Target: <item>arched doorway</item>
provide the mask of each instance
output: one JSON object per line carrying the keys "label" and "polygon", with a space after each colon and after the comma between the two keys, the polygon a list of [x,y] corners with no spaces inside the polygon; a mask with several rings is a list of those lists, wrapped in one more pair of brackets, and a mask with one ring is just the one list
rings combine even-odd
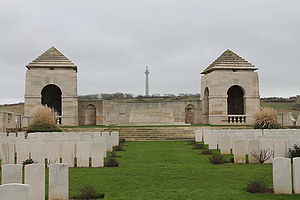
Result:
{"label": "arched doorway", "polygon": [[204,99],[203,106],[204,104],[203,111],[203,116],[204,114],[203,123],[205,124],[209,124],[209,90],[207,86],[204,91]]}
{"label": "arched doorway", "polygon": [[55,110],[58,114],[60,117],[62,114],[62,94],[61,89],[57,86],[53,84],[49,84],[51,85],[48,85],[43,88],[41,93],[42,97],[41,101],[43,105],[45,105]]}
{"label": "arched doorway", "polygon": [[228,94],[227,101],[227,107],[228,115],[243,115],[245,114],[244,107],[244,92],[243,88],[237,85],[234,85],[228,89],[227,96]]}
{"label": "arched doorway", "polygon": [[185,111],[185,124],[194,124],[194,112],[195,108],[194,107],[192,104],[190,104],[186,106]]}
{"label": "arched doorway", "polygon": [[85,125],[96,125],[96,107],[93,105],[92,104],[88,105],[85,109]]}

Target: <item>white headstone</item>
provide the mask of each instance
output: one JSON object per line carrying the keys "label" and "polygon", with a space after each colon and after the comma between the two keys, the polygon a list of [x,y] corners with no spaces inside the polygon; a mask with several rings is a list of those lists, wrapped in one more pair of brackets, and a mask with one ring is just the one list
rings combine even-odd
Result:
{"label": "white headstone", "polygon": [[202,140],[202,129],[198,129],[196,130],[195,131],[195,141],[197,142],[201,142]]}
{"label": "white headstone", "polygon": [[219,148],[221,152],[221,154],[228,154],[232,153],[230,151],[230,137],[228,136],[219,136]]}
{"label": "white headstone", "polygon": [[213,132],[210,134],[208,134],[206,135],[208,144],[209,145],[209,149],[217,149],[218,139],[218,134]]}
{"label": "white headstone", "polygon": [[70,167],[74,167],[75,150],[75,146],[74,142],[63,142],[62,145],[62,162],[67,164]]}
{"label": "white headstone", "polygon": [[299,194],[300,194],[300,157],[296,157],[298,158],[293,158],[293,183],[294,193]]}
{"label": "white headstone", "polygon": [[102,142],[93,142],[92,145],[92,167],[103,167],[104,165],[104,155],[105,149],[104,151],[105,146],[104,148],[104,143]]}
{"label": "white headstone", "polygon": [[[261,142],[260,147],[261,150],[268,150],[270,154],[271,153],[273,154],[274,152],[274,143],[273,139],[261,139],[260,142]],[[272,157],[264,162],[265,163],[272,163],[273,159],[273,156]]]}
{"label": "white headstone", "polygon": [[69,187],[68,189],[69,181],[69,171],[68,166],[67,164],[63,164],[57,163],[58,164],[53,164],[49,165],[49,200],[69,200]]}
{"label": "white headstone", "polygon": [[274,193],[279,194],[292,194],[292,190],[291,165],[291,159],[289,158],[283,158],[279,157],[273,159],[273,183]]}
{"label": "white headstone", "polygon": [[274,139],[274,158],[279,157],[286,157],[287,155],[286,148],[287,150],[287,140],[283,139]]}
{"label": "white headstone", "polygon": [[25,184],[11,183],[12,184],[8,184],[0,185],[0,196],[1,200],[34,200],[30,198],[29,197],[30,186]]}
{"label": "white headstone", "polygon": [[59,142],[48,142],[46,145],[47,149],[46,147],[47,158],[48,164],[60,163],[61,153],[61,143]]}
{"label": "white headstone", "polygon": [[30,200],[45,200],[45,164],[28,164],[30,165],[25,165],[25,184],[31,185],[30,186],[30,192],[29,197],[30,195]]}
{"label": "white headstone", "polygon": [[112,133],[111,131],[111,135],[113,140],[113,146],[118,146],[119,144],[119,132],[117,131],[113,131]]}
{"label": "white headstone", "polygon": [[16,164],[9,164],[5,165],[2,165],[2,177],[1,175],[2,180],[2,184],[15,183],[22,183],[22,165]]}
{"label": "white headstone", "polygon": [[258,155],[260,151],[259,144],[260,146],[260,144],[259,140],[248,140],[248,160],[250,164],[254,164],[259,163],[259,162],[260,161],[251,154],[255,154]]}
{"label": "white headstone", "polygon": [[90,155],[89,151],[90,147],[89,146],[89,142],[78,142],[77,145],[77,150],[76,154],[77,162],[77,167],[89,167],[89,155]]}
{"label": "white headstone", "polygon": [[15,151],[14,144],[6,141],[2,142],[0,142],[0,155],[2,162],[2,164],[14,164],[15,162]]}
{"label": "white headstone", "polygon": [[31,142],[31,159],[38,163],[43,164],[45,163],[46,153],[45,149],[46,145],[44,142]]}
{"label": "white headstone", "polygon": [[234,159],[234,163],[239,163],[237,164],[244,163],[245,163],[245,156],[246,152],[245,145],[245,140],[235,140],[233,143],[233,149]]}
{"label": "white headstone", "polygon": [[17,164],[22,164],[25,160],[29,159],[29,145],[28,141],[24,142],[17,142],[16,145],[17,162]]}

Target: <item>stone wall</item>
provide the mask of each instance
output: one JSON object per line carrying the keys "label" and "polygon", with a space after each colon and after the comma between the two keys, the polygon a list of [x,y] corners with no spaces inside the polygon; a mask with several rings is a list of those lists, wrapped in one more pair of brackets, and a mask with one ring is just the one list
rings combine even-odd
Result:
{"label": "stone wall", "polygon": [[20,114],[14,113],[12,112],[0,111],[0,131],[2,132],[6,132],[6,129],[10,129],[21,128],[21,118],[22,118]]}
{"label": "stone wall", "polygon": [[[87,116],[85,111],[88,106],[93,105],[96,109],[96,125],[113,125],[111,124],[119,125],[126,125],[159,124],[185,124],[186,120],[186,115],[191,119],[191,113],[194,113],[193,117],[193,124],[202,124],[202,108],[200,100],[188,101],[184,100],[164,101],[163,100],[157,101],[129,101],[125,99],[123,100],[79,100],[79,125],[85,125],[86,120]],[[186,109],[189,104],[190,110],[186,114]]]}

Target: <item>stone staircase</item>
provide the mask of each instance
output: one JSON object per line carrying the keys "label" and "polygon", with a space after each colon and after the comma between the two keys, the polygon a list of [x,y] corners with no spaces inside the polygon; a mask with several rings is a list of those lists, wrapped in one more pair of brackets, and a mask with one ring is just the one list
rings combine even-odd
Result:
{"label": "stone staircase", "polygon": [[195,130],[201,127],[197,127],[188,126],[180,127],[158,127],[160,126],[154,127],[151,126],[147,127],[84,127],[68,128],[64,128],[64,131],[71,132],[91,132],[114,131],[119,131],[120,135],[120,139],[124,139],[127,141],[148,141],[171,140],[189,140],[194,139],[194,130]]}

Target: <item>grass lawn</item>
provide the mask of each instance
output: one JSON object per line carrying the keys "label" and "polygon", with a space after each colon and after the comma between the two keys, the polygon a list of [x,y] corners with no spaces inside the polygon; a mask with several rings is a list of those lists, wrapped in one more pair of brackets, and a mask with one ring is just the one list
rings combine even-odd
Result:
{"label": "grass lawn", "polygon": [[156,142],[129,142],[125,143],[125,147],[126,151],[116,153],[122,156],[118,158],[121,167],[115,168],[70,168],[70,197],[77,196],[80,186],[87,184],[95,186],[98,193],[105,193],[105,199],[114,200],[208,200],[267,200],[271,199],[276,200],[295,199],[300,199],[300,195],[251,194],[245,191],[245,186],[249,181],[257,178],[262,179],[272,187],[272,165],[268,164],[262,165],[236,165],[232,164],[214,165],[208,162],[208,155],[199,155],[200,150],[196,150],[192,149],[192,145],[187,145],[186,141],[160,141]]}
{"label": "grass lawn", "polygon": [[246,192],[244,189],[248,181],[258,178],[265,180],[272,187],[272,167],[270,164],[266,165],[236,165],[230,164],[218,165],[214,165],[208,162],[208,156],[198,154],[200,150],[196,150],[192,149],[192,145],[187,145],[187,142],[179,141],[162,141],[160,142],[127,142],[125,147],[126,151],[122,152],[118,152],[120,164],[120,168],[100,168],[96,169],[90,168],[82,169],[78,168],[70,169],[70,190],[71,196],[77,194],[79,187],[83,184],[90,184],[97,187],[97,192],[106,194],[106,199],[115,200],[123,199],[130,200],[197,200],[201,199],[210,200],[228,200],[230,199],[235,200],[252,199],[261,200],[272,199],[276,200],[293,199],[300,199],[300,195],[251,194]]}

